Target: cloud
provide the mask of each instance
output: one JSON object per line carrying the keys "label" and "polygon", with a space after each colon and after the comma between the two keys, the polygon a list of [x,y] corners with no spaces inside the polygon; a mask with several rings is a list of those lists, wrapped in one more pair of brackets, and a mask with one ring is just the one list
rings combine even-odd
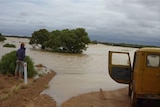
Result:
{"label": "cloud", "polygon": [[22,35],[32,35],[33,31],[37,30],[41,28],[45,28],[49,30],[49,31],[57,29],[63,29],[67,28],[72,29],[79,27],[82,27],[86,29],[89,35],[89,36],[99,38],[107,38],[111,35],[114,37],[124,36],[127,37],[135,36],[133,37],[152,37],[160,39],[160,1],[158,0],[115,0],[117,1],[111,0],[2,0],[0,4],[1,9],[0,12],[0,32],[5,34],[9,33],[10,34],[15,33]]}

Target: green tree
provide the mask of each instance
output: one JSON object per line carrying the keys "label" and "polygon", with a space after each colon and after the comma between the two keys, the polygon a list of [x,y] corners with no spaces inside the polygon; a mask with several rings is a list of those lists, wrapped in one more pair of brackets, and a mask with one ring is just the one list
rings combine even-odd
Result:
{"label": "green tree", "polygon": [[57,30],[50,32],[49,39],[49,40],[44,42],[44,46],[54,51],[58,51],[58,47],[62,46],[61,45],[60,34],[61,36],[61,31]]}
{"label": "green tree", "polygon": [[49,41],[47,41],[44,43],[45,47],[47,47],[53,50],[54,51],[59,52],[74,53],[80,53],[87,48],[86,46],[89,42],[90,44],[90,38],[89,40],[88,34],[85,30],[84,28],[78,28],[74,30],[65,29],[61,31],[55,30],[57,31],[52,31],[50,34]]}
{"label": "green tree", "polygon": [[7,40],[6,39],[0,32],[0,42],[3,41]]}
{"label": "green tree", "polygon": [[[16,66],[16,59],[17,61],[16,55],[16,51],[11,51],[13,52],[8,53],[3,56],[2,57],[0,61],[0,73],[7,74],[9,73],[14,75],[15,70]],[[36,73],[35,68],[34,70],[34,65],[31,58],[28,56],[25,57],[25,62],[27,62],[27,73],[28,77],[33,77]]]}
{"label": "green tree", "polygon": [[78,28],[72,31],[75,33],[76,37],[76,42],[73,46],[75,47],[73,47],[75,51],[80,52],[82,52],[82,50],[86,50],[87,47],[86,46],[89,42],[90,44],[90,38],[89,40],[88,34],[85,30],[84,28]]}
{"label": "green tree", "polygon": [[33,44],[40,44],[42,47],[43,50],[44,46],[45,45],[43,45],[45,41],[48,41],[49,39],[49,32],[45,29],[41,29],[32,33],[32,37],[30,38],[30,42],[28,43]]}

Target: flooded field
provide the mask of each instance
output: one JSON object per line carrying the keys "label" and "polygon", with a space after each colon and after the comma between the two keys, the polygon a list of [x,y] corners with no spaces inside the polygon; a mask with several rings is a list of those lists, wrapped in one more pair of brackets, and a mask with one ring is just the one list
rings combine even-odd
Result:
{"label": "flooded field", "polygon": [[[106,91],[107,90],[113,90],[125,87],[127,87],[127,85],[120,84],[111,79],[108,73],[108,52],[109,50],[116,51],[122,51],[129,52],[130,54],[131,60],[133,60],[133,53],[134,53],[136,49],[130,48],[115,47],[102,45],[101,44],[95,45],[89,45],[87,50],[81,54],[68,54],[58,53],[48,52],[42,51],[38,49],[33,49],[31,48],[33,47],[28,44],[29,40],[28,39],[16,38],[7,38],[7,40],[3,43],[0,43],[0,57],[5,54],[13,50],[17,50],[19,47],[20,42],[22,41],[26,43],[26,55],[30,56],[33,60],[35,64],[42,64],[58,73],[57,74],[50,82],[49,85],[50,88],[41,93],[45,93],[52,97],[56,100],[58,105],[59,105],[66,100],[74,96],[76,96],[80,94],[89,92],[94,91],[98,91],[100,88]],[[1,47],[6,43],[10,43],[14,44],[18,47],[14,48],[5,48]]]}

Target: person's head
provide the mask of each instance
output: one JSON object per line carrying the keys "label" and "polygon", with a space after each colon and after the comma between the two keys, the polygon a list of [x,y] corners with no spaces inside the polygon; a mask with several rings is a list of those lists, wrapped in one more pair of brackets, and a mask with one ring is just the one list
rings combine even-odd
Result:
{"label": "person's head", "polygon": [[26,47],[24,46],[26,45],[22,42],[20,46],[22,48]]}

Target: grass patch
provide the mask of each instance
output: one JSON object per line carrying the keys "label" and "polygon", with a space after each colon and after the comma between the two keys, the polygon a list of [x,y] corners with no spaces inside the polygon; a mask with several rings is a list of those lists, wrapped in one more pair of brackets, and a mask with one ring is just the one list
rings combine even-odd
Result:
{"label": "grass patch", "polygon": [[20,84],[18,85],[14,85],[10,90],[6,90],[2,92],[4,93],[0,95],[0,101],[1,101],[13,96],[15,94],[17,94],[20,89],[25,89],[29,87],[28,85]]}
{"label": "grass patch", "polygon": [[49,85],[47,84],[43,87],[46,89],[50,88],[49,87]]}

